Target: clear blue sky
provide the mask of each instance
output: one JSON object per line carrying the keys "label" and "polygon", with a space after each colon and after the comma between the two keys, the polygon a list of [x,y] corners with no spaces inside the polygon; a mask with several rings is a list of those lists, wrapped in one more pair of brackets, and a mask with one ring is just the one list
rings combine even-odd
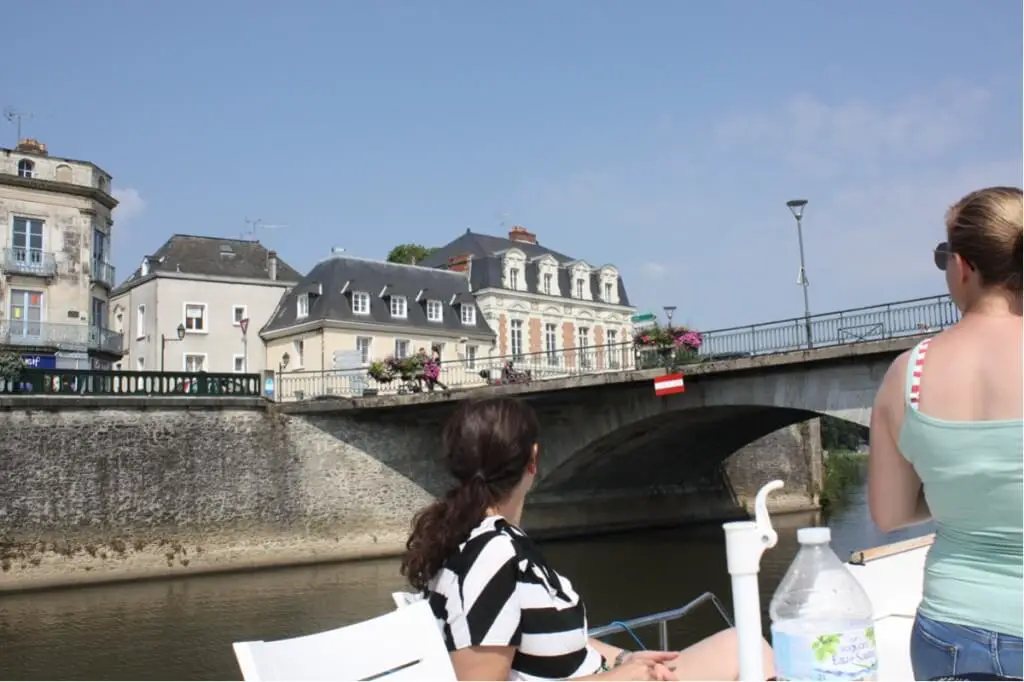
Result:
{"label": "clear blue sky", "polygon": [[[239,237],[246,216],[289,228],[264,231],[259,238],[303,272],[337,245],[359,256],[382,258],[396,242],[442,245],[466,229],[500,234],[502,221],[525,225],[545,245],[598,264],[619,265],[632,299],[642,310],[677,304],[677,319],[708,329],[802,314],[796,229],[784,201],[797,196],[809,198],[804,227],[812,310],[818,312],[942,292],[943,280],[931,263],[930,250],[941,237],[943,210],[965,192],[983,185],[1021,183],[1021,4],[1016,0],[961,0],[709,2],[690,0],[349,1],[177,0],[35,0],[4,5],[5,64],[0,73],[0,103],[35,113],[24,132],[46,142],[54,155],[92,160],[110,173],[123,204],[116,215],[114,253],[120,279],[174,232]],[[15,129],[0,120],[3,146],[12,146]]]}

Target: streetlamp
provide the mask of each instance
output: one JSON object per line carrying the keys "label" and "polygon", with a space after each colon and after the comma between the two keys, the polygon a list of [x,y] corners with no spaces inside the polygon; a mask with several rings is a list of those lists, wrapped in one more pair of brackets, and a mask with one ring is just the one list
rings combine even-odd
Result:
{"label": "streetlamp", "polygon": [[[665,361],[666,371],[671,371],[675,364],[677,349],[673,342],[668,349],[662,350]],[[662,307],[666,315],[667,321],[667,332],[671,337],[672,331],[672,319],[677,308],[675,305],[667,305]]]}
{"label": "streetlamp", "polygon": [[186,330],[184,324],[179,324],[176,330],[176,338],[169,338],[165,335],[161,333],[161,348],[160,371],[163,372],[165,368],[165,356],[166,346],[169,341],[181,341],[185,338]]}
{"label": "streetlamp", "polygon": [[663,307],[663,308],[666,315],[668,324],[668,328],[671,329],[672,319],[677,308],[677,306],[671,305],[667,305]]}
{"label": "streetlamp", "polygon": [[786,202],[796,221],[797,225],[800,261],[799,279],[798,284],[802,285],[804,305],[804,314],[806,337],[806,344],[809,349],[813,347],[811,328],[808,290],[809,282],[806,274],[804,250],[802,235],[802,217],[808,201],[804,199],[794,199]]}

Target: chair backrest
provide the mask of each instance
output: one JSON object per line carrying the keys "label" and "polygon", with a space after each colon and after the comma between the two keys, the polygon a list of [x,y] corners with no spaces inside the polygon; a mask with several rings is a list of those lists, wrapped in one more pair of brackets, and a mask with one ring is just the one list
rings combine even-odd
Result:
{"label": "chair backrest", "polygon": [[271,642],[256,641],[233,643],[234,650],[245,682],[342,681],[387,680],[391,682],[410,680],[457,680],[439,627],[427,601],[420,601],[360,623],[316,634]]}
{"label": "chair backrest", "polygon": [[424,595],[421,593],[417,593],[401,591],[392,592],[392,598],[397,608],[401,608],[425,599]]}

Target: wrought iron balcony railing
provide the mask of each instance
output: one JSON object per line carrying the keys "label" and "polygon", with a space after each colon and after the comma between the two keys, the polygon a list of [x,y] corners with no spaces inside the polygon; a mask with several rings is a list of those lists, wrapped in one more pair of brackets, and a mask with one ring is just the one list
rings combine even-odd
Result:
{"label": "wrought iron balcony railing", "polygon": [[45,277],[53,277],[56,273],[56,260],[54,254],[43,250],[18,247],[13,247],[0,250],[0,269],[7,273]]}
{"label": "wrought iron balcony railing", "polygon": [[93,282],[96,282],[108,288],[112,288],[115,284],[115,267],[109,263],[101,260],[93,260],[91,278]]}
{"label": "wrought iron balcony railing", "polygon": [[0,321],[0,346],[55,348],[59,350],[91,350],[104,352],[117,355],[123,353],[123,339],[121,333],[109,329],[84,325],[62,324],[22,320]]}

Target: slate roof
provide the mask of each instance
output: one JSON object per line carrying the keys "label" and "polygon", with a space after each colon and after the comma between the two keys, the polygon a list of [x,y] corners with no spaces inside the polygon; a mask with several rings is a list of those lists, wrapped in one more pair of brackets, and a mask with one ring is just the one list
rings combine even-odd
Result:
{"label": "slate roof", "polygon": [[[471,255],[470,281],[473,291],[489,288],[504,289],[503,280],[502,252],[514,247],[524,252],[528,260],[524,273],[528,293],[542,294],[539,264],[533,260],[545,255],[551,255],[559,262],[558,283],[560,298],[572,299],[571,273],[565,265],[582,259],[572,257],[537,244],[476,233],[467,230],[464,234],[440,248],[422,262],[421,266],[446,269],[450,258],[465,255]],[[620,273],[618,279],[619,305],[630,306],[629,299]],[[600,292],[600,278],[598,270],[591,273],[591,292]]]}
{"label": "slate roof", "polygon": [[[260,333],[271,332],[314,321],[328,321],[387,324],[392,327],[408,327],[429,335],[431,330],[444,330],[448,332],[493,338],[494,334],[481,313],[470,291],[468,281],[463,273],[359,258],[343,254],[335,254],[319,263],[291,290],[283,297],[276,311]],[[354,315],[352,308],[353,292],[367,292],[370,297],[370,315]],[[390,315],[390,295],[404,295],[407,299],[407,316],[404,320]],[[443,307],[442,322],[429,322],[426,315],[427,300],[441,300]],[[462,325],[459,303],[473,306],[476,310],[475,325]],[[297,298],[311,293],[308,317],[297,318]],[[415,300],[422,290],[424,294],[419,302]]]}
{"label": "slate roof", "polygon": [[[176,234],[169,239],[152,255],[148,256],[150,274],[157,272],[177,272],[194,275],[217,277],[231,277],[270,280],[268,265],[268,250],[257,241]],[[277,256],[277,281],[296,282],[302,279],[302,275]],[[144,280],[141,266],[114,290],[112,296],[132,287]]]}

